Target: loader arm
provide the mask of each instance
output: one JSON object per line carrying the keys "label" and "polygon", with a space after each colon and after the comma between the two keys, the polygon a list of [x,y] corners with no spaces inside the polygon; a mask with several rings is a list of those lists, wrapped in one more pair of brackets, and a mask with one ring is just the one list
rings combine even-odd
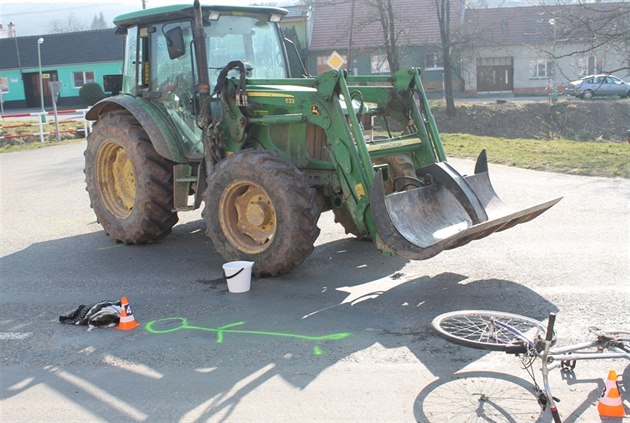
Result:
{"label": "loader arm", "polygon": [[[334,182],[325,182],[320,186],[329,207],[343,209],[354,224],[356,233],[372,239],[378,250],[386,254],[396,254],[412,259],[427,259],[444,250],[458,247],[496,232],[533,219],[557,203],[558,199],[519,211],[514,211],[502,202],[490,183],[485,152],[478,159],[474,175],[464,176],[447,162],[439,133],[420,79],[420,70],[413,68],[387,76],[348,76],[344,71],[329,71],[315,78],[284,80],[248,80],[247,89],[252,101],[248,107],[246,120],[234,104],[234,118],[225,113],[224,128],[239,128],[237,137],[232,130],[226,138],[227,150],[237,151],[246,140],[246,133],[265,149],[276,151],[284,155],[306,172],[334,172]],[[328,161],[309,158],[304,143],[296,135],[305,124],[319,127],[325,134],[324,141]],[[403,177],[412,182],[399,189],[390,181],[394,188],[384,189],[385,174],[391,173],[390,164],[377,163],[393,156],[404,156],[409,165]],[[397,130],[388,130],[388,137],[367,135],[365,118],[381,119],[396,126]],[[284,146],[276,142],[263,127],[288,131]]]}
{"label": "loader arm", "polygon": [[[325,100],[338,97],[339,101],[332,101],[332,110],[340,102],[345,105],[346,117],[341,117],[338,109],[328,134],[332,159],[336,166],[344,190],[345,206],[351,213],[358,229],[366,230],[380,252],[388,254],[396,254],[415,260],[431,258],[443,250],[460,247],[471,241],[531,220],[550,208],[561,199],[555,199],[539,205],[516,211],[505,205],[493,189],[489,177],[485,150],[478,157],[474,175],[463,176],[447,162],[437,126],[431,112],[418,69],[411,68],[386,77],[350,77],[342,72],[330,72],[318,77],[317,91]],[[367,141],[353,101],[358,96],[361,100],[361,109],[364,103],[373,103],[383,116],[397,116],[407,127],[406,133],[400,136],[376,141]],[[410,156],[415,166],[415,188],[399,192],[384,192],[383,170],[375,171],[374,158],[402,153]]]}

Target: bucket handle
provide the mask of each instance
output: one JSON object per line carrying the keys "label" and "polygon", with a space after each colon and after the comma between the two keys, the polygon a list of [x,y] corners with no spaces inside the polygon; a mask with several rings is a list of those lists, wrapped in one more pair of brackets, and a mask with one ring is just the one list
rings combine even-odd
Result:
{"label": "bucket handle", "polygon": [[225,274],[225,270],[223,271],[223,275],[226,280],[229,279],[236,277],[239,274],[245,269],[243,268],[240,269],[240,270],[230,276],[228,276]]}

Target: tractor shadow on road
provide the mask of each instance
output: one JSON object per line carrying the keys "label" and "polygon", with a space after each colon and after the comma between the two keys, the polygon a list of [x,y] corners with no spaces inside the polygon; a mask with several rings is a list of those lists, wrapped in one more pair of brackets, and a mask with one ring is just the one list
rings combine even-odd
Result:
{"label": "tractor shadow on road", "polygon": [[[432,276],[407,273],[405,258],[381,256],[370,243],[344,238],[320,244],[299,269],[277,278],[254,279],[249,294],[230,294],[221,280],[223,262],[204,235],[204,223],[197,221],[175,226],[173,234],[160,243],[146,246],[124,246],[110,241],[101,231],[35,244],[0,260],[0,265],[7,276],[3,316],[0,322],[0,331],[33,332],[33,336],[22,341],[29,346],[8,347],[6,354],[16,353],[9,363],[24,369],[4,373],[0,398],[8,400],[16,396],[36,398],[38,383],[60,392],[76,391],[76,397],[64,397],[104,420],[171,421],[229,420],[247,398],[278,384],[277,377],[303,392],[327,370],[346,363],[368,366],[390,360],[405,362],[409,359],[390,355],[393,350],[404,348],[431,373],[433,379],[418,380],[417,392],[425,392],[431,380],[445,380],[486,353],[454,346],[436,336],[429,325],[436,315],[452,310],[470,308],[508,311],[542,320],[557,308],[532,290],[516,282],[498,279],[472,280],[466,275],[446,272]],[[143,326],[127,333],[106,328],[88,333],[82,328],[56,323],[56,316],[82,303],[93,302],[128,295],[136,317]],[[35,303],[27,316],[19,312],[24,293],[48,299]],[[161,334],[147,330],[146,323],[167,320]],[[304,397],[285,389],[288,401],[296,401],[295,418]],[[357,387],[349,392],[376,392],[380,389],[378,380],[371,380],[373,386]],[[311,401],[335,402],[320,385],[320,395]],[[140,387],[120,397],[120,386]],[[274,411],[261,410],[261,422]],[[365,402],[364,398],[348,398],[344,401]],[[90,372],[79,371],[89,365]],[[18,314],[20,319],[6,318]]]}

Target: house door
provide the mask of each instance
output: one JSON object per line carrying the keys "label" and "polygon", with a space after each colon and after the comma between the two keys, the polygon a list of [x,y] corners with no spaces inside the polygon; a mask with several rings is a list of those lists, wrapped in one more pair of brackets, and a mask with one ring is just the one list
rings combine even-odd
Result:
{"label": "house door", "polygon": [[[24,85],[26,106],[30,108],[37,108],[41,107],[41,100],[39,78],[39,72],[34,72],[30,73],[22,73]],[[57,81],[58,79],[57,71],[44,71],[42,73],[44,101],[44,107],[52,107],[52,101],[48,85],[48,81]]]}
{"label": "house door", "polygon": [[513,70],[512,57],[506,58],[483,58],[477,60],[477,92],[492,91],[513,91]]}

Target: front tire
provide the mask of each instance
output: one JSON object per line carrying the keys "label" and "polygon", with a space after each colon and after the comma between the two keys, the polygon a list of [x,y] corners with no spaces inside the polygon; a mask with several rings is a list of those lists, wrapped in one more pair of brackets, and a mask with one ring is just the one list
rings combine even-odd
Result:
{"label": "front tire", "polygon": [[583,93],[582,98],[587,100],[589,99],[592,99],[594,96],[594,94],[592,90],[587,90]]}
{"label": "front tire", "polygon": [[85,154],[85,172],[87,189],[93,210],[106,233],[117,241],[127,244],[142,244],[155,242],[167,236],[178,220],[177,214],[173,210],[173,182],[172,163],[162,157],[156,152],[143,129],[135,118],[127,112],[109,112],[100,117],[89,136]]}
{"label": "front tire", "polygon": [[289,162],[278,155],[267,151],[246,150],[235,154],[218,163],[208,178],[208,185],[204,195],[205,207],[202,213],[207,225],[207,234],[211,239],[216,250],[225,260],[245,260],[254,261],[253,273],[257,276],[274,276],[288,272],[302,263],[314,249],[314,243],[320,232],[317,223],[320,213],[316,203],[316,191],[309,186],[306,176]]}

